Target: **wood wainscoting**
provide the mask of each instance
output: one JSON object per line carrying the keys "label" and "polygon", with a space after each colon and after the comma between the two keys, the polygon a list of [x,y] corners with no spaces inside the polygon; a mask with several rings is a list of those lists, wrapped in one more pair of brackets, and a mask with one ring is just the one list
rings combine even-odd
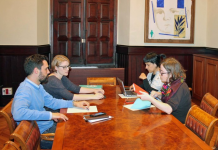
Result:
{"label": "wood wainscoting", "polygon": [[27,46],[15,45],[11,46],[1,45],[0,48],[0,71],[1,69],[0,76],[0,89],[2,92],[2,88],[7,87],[12,87],[13,91],[13,95],[9,95],[3,96],[1,91],[0,94],[0,105],[3,106],[7,104],[11,99],[13,97],[16,90],[21,82],[25,79],[26,75],[24,69],[24,61],[26,57],[31,55],[34,54],[42,54],[48,56],[49,59],[50,55],[50,45]]}
{"label": "wood wainscoting", "polygon": [[125,85],[130,85],[133,83],[140,84],[138,85],[142,84],[142,80],[139,79],[139,75],[143,72],[147,73],[145,70],[145,65],[143,61],[143,59],[147,53],[152,52],[159,54],[163,53],[164,54],[168,57],[173,57],[177,59],[183,66],[186,71],[186,75],[187,75],[186,81],[189,87],[192,87],[193,67],[193,54],[211,54],[218,55],[218,50],[216,49],[201,47],[178,47],[148,46],[133,46],[117,45],[116,49],[117,59],[117,67],[120,67],[125,68]]}
{"label": "wood wainscoting", "polygon": [[69,75],[69,79],[75,84],[78,85],[86,85],[87,83],[87,77],[117,77],[124,81],[124,68],[72,68],[70,71]]}

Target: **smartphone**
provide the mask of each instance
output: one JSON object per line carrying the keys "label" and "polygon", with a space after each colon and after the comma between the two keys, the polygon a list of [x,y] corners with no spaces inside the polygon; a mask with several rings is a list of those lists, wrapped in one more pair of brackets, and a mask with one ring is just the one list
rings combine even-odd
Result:
{"label": "smartphone", "polygon": [[103,115],[106,115],[106,113],[102,112],[98,112],[100,113],[91,114],[90,117],[95,117]]}

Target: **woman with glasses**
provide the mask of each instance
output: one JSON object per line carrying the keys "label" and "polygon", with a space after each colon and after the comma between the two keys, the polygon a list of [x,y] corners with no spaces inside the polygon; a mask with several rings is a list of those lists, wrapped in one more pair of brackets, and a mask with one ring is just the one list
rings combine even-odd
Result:
{"label": "woman with glasses", "polygon": [[[163,84],[160,79],[160,73],[159,71],[160,67],[160,63],[162,59],[166,58],[167,57],[163,54],[161,54],[157,55],[156,53],[152,52],[150,52],[145,56],[143,60],[146,66],[145,69],[149,72],[146,77],[145,73],[140,73],[142,74],[138,77],[143,80],[143,84],[139,86],[142,88],[146,91],[150,93],[154,90],[155,91],[160,91],[161,88]],[[130,89],[131,90],[133,90],[133,86],[131,84]]]}
{"label": "woman with glasses", "polygon": [[[143,100],[147,100],[149,101],[158,108],[168,114],[171,114],[177,118],[180,122],[185,123],[186,116],[191,106],[191,98],[189,89],[185,81],[186,77],[185,71],[180,63],[174,58],[167,58],[161,63],[160,70],[160,76],[161,80],[164,84],[162,87],[161,92],[158,92],[152,91],[150,95],[147,95],[149,94],[143,92],[143,94],[141,95],[137,95]],[[158,101],[154,98],[158,97],[161,98],[161,101]]]}
{"label": "woman with glasses", "polygon": [[[104,90],[102,89],[97,89],[80,87],[71,82],[66,76],[68,75],[70,67],[70,62],[68,58],[66,56],[62,55],[56,55],[53,59],[51,65],[52,72],[49,76],[48,81],[47,83],[43,84],[45,90],[55,98],[62,99],[82,100],[97,99],[102,99],[104,96]],[[85,94],[81,94],[83,93],[95,93],[90,95]],[[79,94],[74,94],[70,92],[71,91]]]}

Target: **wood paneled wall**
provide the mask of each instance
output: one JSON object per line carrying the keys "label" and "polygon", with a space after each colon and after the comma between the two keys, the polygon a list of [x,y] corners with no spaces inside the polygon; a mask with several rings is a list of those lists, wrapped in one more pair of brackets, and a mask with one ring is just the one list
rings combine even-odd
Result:
{"label": "wood paneled wall", "polygon": [[218,50],[216,49],[207,48],[203,47],[165,47],[145,46],[133,46],[117,45],[116,50],[117,58],[117,67],[121,67],[125,68],[125,85],[131,85],[132,83],[141,84],[142,84],[142,80],[139,79],[139,74],[140,76],[141,72],[145,72],[147,75],[147,71],[145,71],[145,65],[143,61],[143,59],[146,54],[150,52],[154,52],[158,54],[164,53],[167,57],[173,57],[177,59],[182,64],[184,68],[184,69],[188,71],[186,73],[187,77],[186,81],[189,87],[192,87],[193,64],[193,54],[213,54],[218,55]]}
{"label": "wood paneled wall", "polygon": [[122,80],[124,80],[124,68],[85,68],[87,69],[81,68],[78,69],[76,68],[71,69],[71,70],[69,74],[69,78],[74,84],[79,85],[86,85],[87,83],[87,77],[117,77],[121,79]]}
{"label": "wood paneled wall", "polygon": [[2,96],[2,92],[1,91],[0,94],[0,105],[5,106],[3,105],[7,104],[14,95],[15,92],[20,83],[25,79],[26,75],[24,71],[24,66],[23,68],[25,58],[33,54],[42,54],[47,56],[50,57],[50,45],[29,46],[19,46],[16,45],[12,46],[0,46],[0,90],[2,91],[2,88],[5,87],[12,87],[13,89],[13,95],[9,96]]}

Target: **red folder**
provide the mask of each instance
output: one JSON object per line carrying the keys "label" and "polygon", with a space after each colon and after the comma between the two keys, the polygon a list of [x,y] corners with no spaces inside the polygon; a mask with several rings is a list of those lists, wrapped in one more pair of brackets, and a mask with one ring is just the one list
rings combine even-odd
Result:
{"label": "red folder", "polygon": [[[149,93],[134,83],[133,83],[133,88],[135,93],[139,94],[139,95],[142,94],[141,92],[146,92],[146,93]],[[140,92],[140,91],[142,91]]]}

